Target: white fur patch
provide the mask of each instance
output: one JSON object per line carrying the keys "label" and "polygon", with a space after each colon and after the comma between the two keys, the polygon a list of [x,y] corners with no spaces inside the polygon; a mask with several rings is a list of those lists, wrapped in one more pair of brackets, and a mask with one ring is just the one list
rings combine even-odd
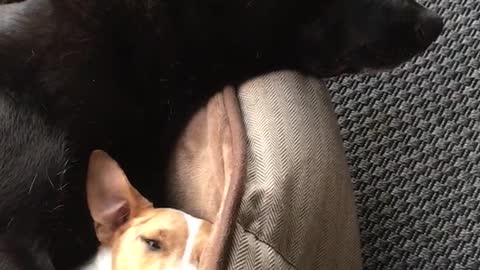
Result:
{"label": "white fur patch", "polygon": [[187,270],[188,269],[193,270],[197,269],[196,266],[192,265],[190,261],[195,245],[195,241],[198,234],[200,230],[200,228],[202,224],[202,220],[193,217],[185,213],[184,214],[185,218],[188,228],[188,236],[185,249],[181,262],[181,268],[179,269],[183,269]]}
{"label": "white fur patch", "polygon": [[77,270],[111,270],[112,268],[112,257],[111,250],[108,248],[100,247],[96,255],[90,262],[83,266],[79,269]]}

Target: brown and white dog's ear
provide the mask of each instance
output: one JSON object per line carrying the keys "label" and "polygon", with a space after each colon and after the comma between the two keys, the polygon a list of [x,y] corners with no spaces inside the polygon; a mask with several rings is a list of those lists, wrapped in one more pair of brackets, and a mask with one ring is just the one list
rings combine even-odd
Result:
{"label": "brown and white dog's ear", "polygon": [[110,245],[113,236],[116,230],[130,219],[136,216],[141,210],[153,207],[151,203],[141,195],[136,189],[132,187],[125,174],[116,161],[111,158],[108,154],[100,150],[94,150],[90,156],[87,175],[87,201],[90,212],[95,224],[95,228],[98,240],[105,245]]}

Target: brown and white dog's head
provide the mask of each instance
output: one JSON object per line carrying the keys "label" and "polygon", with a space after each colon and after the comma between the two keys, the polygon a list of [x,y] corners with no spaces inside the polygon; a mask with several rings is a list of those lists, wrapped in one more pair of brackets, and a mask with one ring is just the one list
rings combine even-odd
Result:
{"label": "brown and white dog's head", "polygon": [[97,150],[91,154],[88,171],[87,182],[87,198],[90,211],[94,221],[96,234],[101,244],[100,249],[94,261],[82,269],[143,270],[169,270],[174,269],[193,270],[198,269],[200,258],[205,245],[209,237],[212,225],[208,222],[174,209],[160,208],[153,208],[152,204],[137,191],[129,182],[125,174],[117,163],[103,151]]}

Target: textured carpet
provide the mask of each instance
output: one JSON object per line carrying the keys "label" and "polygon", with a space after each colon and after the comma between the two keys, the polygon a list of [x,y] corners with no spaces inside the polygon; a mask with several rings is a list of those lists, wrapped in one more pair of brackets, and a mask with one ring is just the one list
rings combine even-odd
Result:
{"label": "textured carpet", "polygon": [[328,82],[335,105],[353,177],[361,228],[365,269],[480,269],[480,58],[480,0],[430,0],[419,2],[445,16],[446,30],[428,52],[392,72],[371,76],[342,77]]}

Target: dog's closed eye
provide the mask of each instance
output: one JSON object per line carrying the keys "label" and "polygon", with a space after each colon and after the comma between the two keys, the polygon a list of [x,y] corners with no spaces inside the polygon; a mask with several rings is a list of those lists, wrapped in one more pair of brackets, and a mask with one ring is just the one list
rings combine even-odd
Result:
{"label": "dog's closed eye", "polygon": [[152,251],[160,251],[162,249],[162,245],[161,245],[160,241],[152,239],[147,238],[145,237],[141,237],[142,241],[147,245],[149,250]]}

